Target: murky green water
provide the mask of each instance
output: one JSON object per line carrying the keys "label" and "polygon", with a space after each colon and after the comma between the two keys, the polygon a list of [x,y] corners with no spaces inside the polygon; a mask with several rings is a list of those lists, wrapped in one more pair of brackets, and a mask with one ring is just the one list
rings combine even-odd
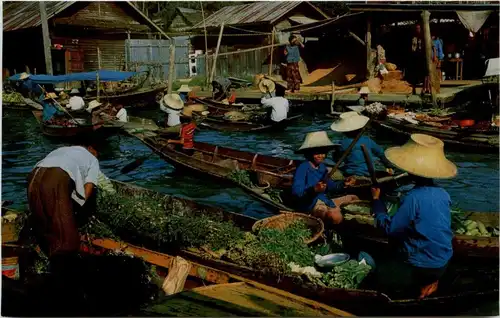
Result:
{"label": "murky green water", "polygon": [[[100,165],[103,172],[111,178],[134,183],[163,192],[191,198],[202,202],[220,206],[233,211],[261,217],[270,213],[265,206],[246,195],[242,190],[222,184],[218,181],[189,175],[184,172],[177,172],[174,167],[164,161],[136,139],[128,136],[113,136],[107,141],[109,146],[100,155]],[[4,110],[2,124],[2,200],[13,200],[16,206],[20,207],[26,204],[26,177],[36,163],[52,150],[63,144],[43,136],[31,112],[10,110]],[[455,204],[465,210],[499,212],[499,200],[498,155],[480,155],[456,153],[448,153],[448,157],[459,166],[459,175],[454,179],[440,182],[450,194]],[[198,132],[194,139],[229,147],[277,156],[301,158],[292,152],[300,146],[306,133],[311,131],[326,130],[333,141],[341,137],[329,129],[331,119],[318,115],[307,117],[283,132],[268,134],[226,133],[207,131]],[[120,174],[120,169],[137,158],[148,154],[152,155],[140,167],[126,175]],[[132,113],[134,115],[158,120],[163,116],[160,112],[149,110]],[[377,140],[381,145],[388,146],[392,143],[387,140]]]}

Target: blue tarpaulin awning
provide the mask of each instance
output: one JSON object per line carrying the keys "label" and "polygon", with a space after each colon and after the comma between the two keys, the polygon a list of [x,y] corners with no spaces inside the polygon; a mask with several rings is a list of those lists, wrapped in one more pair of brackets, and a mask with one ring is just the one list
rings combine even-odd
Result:
{"label": "blue tarpaulin awning", "polygon": [[[97,77],[97,73],[99,73],[99,80],[103,82],[116,82],[125,80],[138,73],[136,72],[125,72],[105,70],[100,70],[100,71],[76,73],[67,74],[63,75],[30,75],[30,79],[36,84],[51,84],[67,82],[80,81],[96,81]],[[20,74],[16,74],[8,78],[8,79],[12,81],[19,81]]]}

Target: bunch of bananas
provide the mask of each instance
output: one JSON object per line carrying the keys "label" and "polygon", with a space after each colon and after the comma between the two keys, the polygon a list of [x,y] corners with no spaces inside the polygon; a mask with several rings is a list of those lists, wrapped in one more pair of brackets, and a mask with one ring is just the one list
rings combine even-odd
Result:
{"label": "bunch of bananas", "polygon": [[4,92],[2,95],[2,103],[7,104],[23,104],[25,105],[26,103],[23,97],[20,93],[17,92],[7,93]]}

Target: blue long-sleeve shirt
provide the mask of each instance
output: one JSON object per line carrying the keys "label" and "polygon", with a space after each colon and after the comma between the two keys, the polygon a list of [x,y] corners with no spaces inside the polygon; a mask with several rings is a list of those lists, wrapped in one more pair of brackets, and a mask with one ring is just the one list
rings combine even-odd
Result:
{"label": "blue long-sleeve shirt", "polygon": [[325,192],[321,193],[317,193],[314,191],[314,187],[318,182],[322,181],[328,172],[326,166],[322,162],[317,168],[313,168],[310,162],[307,161],[300,164],[296,171],[293,179],[292,194],[299,200],[298,207],[303,211],[311,211],[314,207],[318,199],[321,200],[330,207],[335,207],[334,202],[326,197],[326,192],[338,192],[342,191],[344,186],[343,181],[336,182],[329,179],[327,182],[327,188]]}
{"label": "blue long-sleeve shirt", "polygon": [[54,104],[46,102],[42,99],[44,99],[44,95],[42,94],[39,98],[39,99],[42,103],[43,109],[43,118],[42,118],[44,122],[49,120],[52,119],[55,114],[63,114],[63,112],[58,109],[57,108]]}
{"label": "blue long-sleeve shirt", "polygon": [[[351,152],[346,158],[344,162],[344,165],[341,169],[345,176],[364,176],[369,177],[370,175],[366,164],[361,146],[363,144],[367,147],[370,157],[373,163],[373,154],[381,160],[385,167],[390,168],[392,167],[392,165],[385,156],[383,148],[381,147],[370,138],[366,136],[362,136],[357,142],[353,148]],[[345,152],[353,140],[352,138],[344,138],[340,142],[339,155]]]}
{"label": "blue long-sleeve shirt", "polygon": [[373,205],[376,226],[383,229],[391,239],[395,242],[402,257],[413,266],[425,268],[440,268],[446,265],[452,256],[453,252],[452,245],[453,233],[451,227],[451,200],[449,194],[442,188],[435,186],[417,186],[404,197],[398,210],[392,218],[387,215],[384,203],[380,200],[374,200]]}

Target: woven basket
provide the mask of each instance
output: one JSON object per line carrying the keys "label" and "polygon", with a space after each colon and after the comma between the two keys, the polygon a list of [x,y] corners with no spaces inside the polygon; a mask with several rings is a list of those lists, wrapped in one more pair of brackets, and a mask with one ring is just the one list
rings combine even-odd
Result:
{"label": "woven basket", "polygon": [[297,213],[285,213],[260,220],[255,223],[252,228],[253,231],[257,231],[264,228],[270,228],[283,230],[285,229],[294,222],[300,220],[304,221],[313,234],[311,238],[303,240],[307,244],[315,242],[319,238],[320,238],[324,230],[324,226],[323,222],[319,219],[305,214]]}

